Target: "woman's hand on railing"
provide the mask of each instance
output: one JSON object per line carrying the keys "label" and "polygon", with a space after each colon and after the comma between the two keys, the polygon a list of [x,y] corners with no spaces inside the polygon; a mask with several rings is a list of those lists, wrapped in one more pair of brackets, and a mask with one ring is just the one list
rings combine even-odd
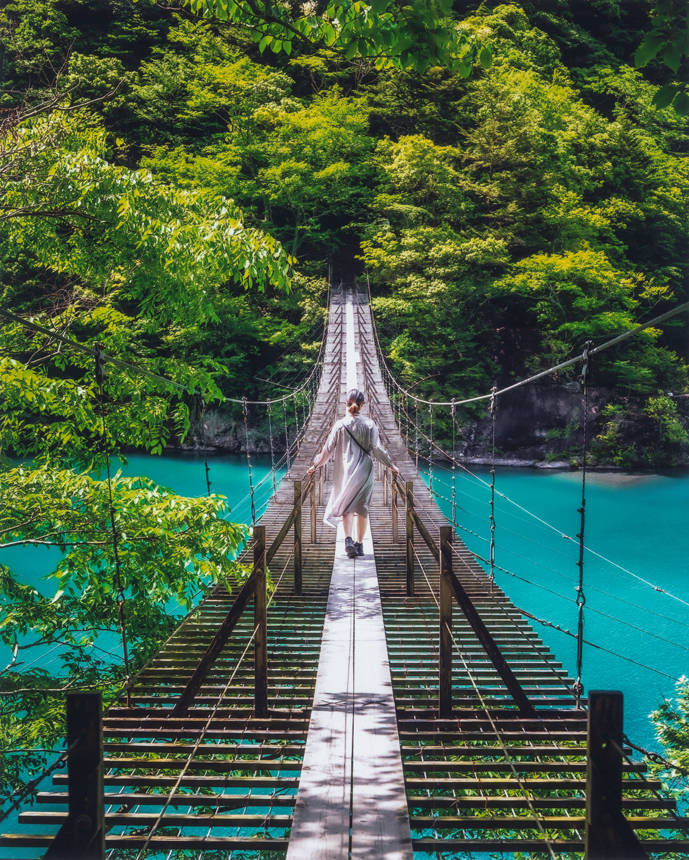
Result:
{"label": "woman's hand on railing", "polygon": [[316,466],[312,464],[307,470],[307,474],[310,475],[314,473],[316,469]]}

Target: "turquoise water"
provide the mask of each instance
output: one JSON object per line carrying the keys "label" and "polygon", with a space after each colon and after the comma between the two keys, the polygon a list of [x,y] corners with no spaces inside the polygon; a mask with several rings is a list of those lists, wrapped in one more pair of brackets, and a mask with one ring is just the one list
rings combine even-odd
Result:
{"label": "turquoise water", "polygon": [[[689,556],[689,472],[662,475],[609,473],[592,473],[587,482],[586,546],[620,567],[587,552],[585,559],[586,639],[615,653],[611,654],[588,645],[584,649],[583,681],[587,689],[621,689],[625,695],[625,725],[631,738],[644,745],[653,744],[653,733],[647,714],[674,691],[674,679],[689,672],[689,582],[686,560]],[[577,621],[574,589],[578,581],[578,544],[561,536],[578,534],[581,491],[580,474],[503,468],[496,475],[496,489],[525,510],[498,495],[496,499],[496,564],[510,572],[496,571],[496,580],[517,606],[575,633]],[[456,472],[456,495],[461,536],[475,553],[488,557],[489,511],[488,471],[474,469],[476,477]],[[206,491],[203,456],[150,457],[132,454],[123,472],[128,475],[145,475],[183,495],[203,495]],[[249,482],[245,458],[219,455],[208,460],[213,491],[228,496],[234,520],[250,523]],[[42,578],[53,569],[58,552],[39,547],[0,551],[0,562],[14,567],[24,581],[39,586],[44,593],[52,593],[52,584]],[[576,642],[565,633],[531,622],[571,674],[575,672]],[[264,458],[251,458],[259,516],[271,493],[270,463]],[[434,489],[449,500],[452,486],[451,472],[435,469]],[[57,651],[29,658],[48,668],[59,655]],[[667,593],[659,592],[630,575],[641,577]],[[451,502],[439,499],[440,506],[449,514]],[[539,516],[556,531],[526,513]]]}
{"label": "turquoise water", "polygon": [[[584,574],[585,614],[585,639],[593,644],[584,646],[582,678],[586,689],[617,689],[625,693],[625,728],[633,742],[651,746],[655,737],[647,715],[665,698],[674,695],[674,680],[689,671],[689,471],[667,474],[591,473],[587,476]],[[513,469],[496,470],[495,553],[496,581],[518,607],[575,633],[577,629],[578,542],[565,539],[561,535],[577,536],[580,524],[581,474]],[[490,472],[473,468],[475,477],[456,470],[455,479],[458,532],[470,549],[486,559],[489,555]],[[564,633],[531,621],[535,629],[574,678],[576,663],[576,641]],[[434,490],[447,498],[437,500],[448,516],[451,510],[452,473],[434,469]]]}
{"label": "turquoise water", "polygon": [[[156,457],[136,454],[127,456],[127,463],[120,469],[125,476],[145,476],[180,495],[201,496],[207,493],[206,474],[203,456],[193,455]],[[207,459],[212,492],[226,496],[231,509],[227,517],[233,521],[249,524],[251,520],[250,485],[246,457],[233,456],[214,456]],[[30,584],[47,596],[52,596],[57,590],[56,583],[50,577],[60,556],[58,548],[36,547],[16,547],[0,550],[0,563],[9,566],[24,584]],[[252,458],[252,478],[255,494],[256,518],[262,514],[272,494],[270,459],[264,455]],[[40,666],[54,672],[60,671],[62,646],[57,646],[27,651],[21,664],[21,670]],[[112,654],[116,660],[122,644],[118,633],[99,635],[97,646],[103,659]],[[11,652],[6,646],[0,645],[0,669],[11,659]],[[277,481],[285,474],[283,469],[276,472]],[[30,642],[28,637],[21,644]]]}

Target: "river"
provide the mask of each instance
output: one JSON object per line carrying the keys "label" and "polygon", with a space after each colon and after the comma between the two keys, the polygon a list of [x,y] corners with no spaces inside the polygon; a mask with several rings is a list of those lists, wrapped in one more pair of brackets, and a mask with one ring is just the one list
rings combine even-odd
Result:
{"label": "river", "polygon": [[[648,714],[666,697],[673,696],[675,679],[689,671],[689,582],[687,563],[689,554],[689,471],[661,474],[589,472],[586,497],[585,638],[593,644],[584,646],[583,679],[586,689],[621,689],[625,695],[625,727],[632,740],[643,745],[656,745]],[[581,481],[580,473],[523,469],[499,469],[496,476],[495,539],[496,580],[518,607],[575,633],[577,624],[576,598],[578,542],[561,536],[576,537],[580,525]],[[458,469],[454,476],[459,533],[473,552],[489,557],[490,472],[477,466],[470,475]],[[203,456],[131,456],[123,470],[126,475],[144,475],[180,494],[199,496],[207,491]],[[249,477],[245,458],[228,455],[209,458],[211,489],[228,497],[234,520],[250,522]],[[42,579],[54,566],[58,552],[39,547],[0,551],[0,562],[13,566],[23,581],[39,585],[46,594],[52,587]],[[533,622],[535,629],[572,675],[576,669],[576,641],[561,631]],[[272,486],[269,460],[252,457],[252,479],[257,491],[257,515],[268,500]],[[450,513],[453,477],[451,471],[435,467],[433,485],[442,508]],[[58,655],[55,651],[36,656],[34,665],[49,668]]]}

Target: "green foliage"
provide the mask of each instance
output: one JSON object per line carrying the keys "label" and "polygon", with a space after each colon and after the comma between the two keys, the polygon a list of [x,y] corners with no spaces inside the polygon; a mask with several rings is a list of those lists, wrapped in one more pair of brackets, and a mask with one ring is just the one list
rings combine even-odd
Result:
{"label": "green foliage", "polygon": [[45,0],[39,4],[34,0],[14,0],[4,4],[0,13],[0,44],[4,50],[13,55],[15,64],[20,72],[39,74],[59,68],[67,54],[70,44],[77,35],[77,30],[70,26],[66,15],[59,8],[58,0]]}
{"label": "green foliage", "polygon": [[685,808],[689,793],[689,708],[689,679],[683,675],[677,682],[675,700],[665,700],[650,716],[656,730],[658,740],[663,748],[665,762],[650,759],[649,767],[654,776],[662,780],[667,791],[679,801],[681,810]]}
{"label": "green foliage", "polygon": [[[145,478],[124,478],[118,473],[112,478],[112,499],[118,542],[119,567],[114,560],[108,482],[51,465],[38,467],[14,466],[4,460],[0,465],[0,492],[4,501],[0,517],[0,548],[26,545],[56,547],[62,555],[42,588],[23,584],[8,567],[0,566],[0,641],[14,651],[15,660],[3,674],[0,686],[0,748],[12,750],[38,748],[48,750],[63,739],[64,690],[96,685],[111,699],[124,681],[119,623],[117,573],[125,596],[124,609],[131,668],[137,671],[162,643],[208,584],[226,581],[230,575],[242,577],[246,574],[232,559],[246,537],[246,529],[223,519],[229,511],[222,496],[193,499],[181,497]],[[35,753],[30,756],[8,756],[0,773],[0,795],[22,783],[23,772],[41,770],[47,756]],[[47,647],[59,652],[59,668],[50,672],[42,669],[22,670],[22,663],[31,664],[32,651],[43,653]]]}
{"label": "green foliage", "polygon": [[452,4],[446,0],[414,0],[402,7],[390,0],[374,0],[369,4],[355,0],[337,0],[322,7],[315,3],[285,3],[267,7],[251,0],[242,5],[230,0],[183,0],[194,13],[231,22],[250,35],[258,44],[259,51],[291,55],[294,49],[314,44],[335,48],[348,60],[358,57],[372,57],[378,70],[390,67],[410,68],[422,74],[432,65],[446,65],[464,76],[469,75],[474,61],[488,68],[491,63],[491,50],[454,25],[452,18]]}
{"label": "green foliage", "polygon": [[660,393],[655,397],[650,397],[645,403],[631,402],[624,404],[607,404],[601,413],[605,423],[601,432],[592,441],[592,452],[596,461],[626,467],[642,464],[653,468],[676,465],[680,446],[689,442],[689,434],[685,428],[675,402],[669,397]]}
{"label": "green foliage", "polygon": [[[641,69],[657,57],[661,57],[663,64],[671,69],[676,76],[679,71],[680,66],[689,53],[689,14],[686,3],[681,0],[657,0],[651,20],[651,29],[645,36],[634,57],[636,66]],[[677,113],[683,116],[689,115],[689,97],[686,80],[680,77],[679,82],[667,84],[658,91],[653,100],[653,105],[661,109],[672,105]]]}
{"label": "green foliage", "polygon": [[209,296],[210,286],[230,280],[247,287],[269,283],[285,288],[288,284],[288,257],[278,243],[252,228],[245,228],[232,201],[198,191],[182,190],[157,182],[150,172],[115,166],[109,162],[105,132],[83,114],[52,113],[20,125],[0,153],[0,174],[4,180],[0,220],[6,229],[5,253],[34,253],[37,264],[101,287],[115,284],[123,298],[137,302],[144,315],[166,321],[173,310],[196,320],[214,314]]}

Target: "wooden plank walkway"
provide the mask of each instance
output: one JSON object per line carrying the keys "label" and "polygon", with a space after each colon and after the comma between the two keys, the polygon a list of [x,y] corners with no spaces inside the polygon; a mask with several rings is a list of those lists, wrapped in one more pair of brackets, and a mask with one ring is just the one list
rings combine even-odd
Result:
{"label": "wooden plank walkway", "polygon": [[[408,860],[412,859],[411,840],[399,741],[373,544],[369,531],[364,541],[364,556],[351,561],[344,552],[344,531],[340,524],[312,712],[287,857],[291,860],[310,858],[320,860]],[[356,327],[351,295],[346,304],[346,360],[343,369],[347,389],[363,386],[360,356],[355,347]]]}
{"label": "wooden plank walkway", "polygon": [[[359,858],[448,858],[521,852],[526,856],[583,856],[586,792],[586,712],[575,708],[570,677],[501,589],[492,583],[459,538],[452,547],[454,570],[537,712],[522,717],[469,623],[455,606],[452,629],[456,644],[452,673],[452,717],[438,717],[438,563],[418,535],[415,545],[415,594],[406,595],[404,507],[394,533],[390,498],[381,479],[375,484],[365,559],[350,563],[322,518],[330,486],[328,468],[316,504],[316,543],[310,542],[306,504],[303,535],[303,594],[295,594],[292,540],[286,540],[271,563],[271,576],[278,584],[268,614],[268,717],[255,717],[253,703],[252,621],[246,613],[209,673],[191,709],[185,716],[171,716],[174,704],[235,598],[223,588],[214,588],[136,679],[130,709],[119,703],[105,714],[106,849],[109,857],[134,860],[169,797],[169,803],[145,856],[184,856],[262,857],[313,860],[350,855]],[[345,390],[356,383],[343,361],[346,346],[357,362],[357,381],[370,398],[367,406],[405,480],[414,482],[415,507],[425,527],[437,541],[439,527],[448,525],[417,471],[395,423],[378,362],[370,308],[361,293],[348,311],[344,294],[333,293],[318,401],[296,458],[261,520],[270,545],[292,508],[294,480],[300,480],[337,414],[342,414]],[[689,842],[679,837],[673,802],[654,793],[660,786],[637,764],[624,766],[623,810],[651,855],[689,855]],[[6,859],[40,857],[66,814],[66,775],[57,773],[53,790],[39,793],[37,808],[21,813],[22,832],[0,837],[0,846]]]}

